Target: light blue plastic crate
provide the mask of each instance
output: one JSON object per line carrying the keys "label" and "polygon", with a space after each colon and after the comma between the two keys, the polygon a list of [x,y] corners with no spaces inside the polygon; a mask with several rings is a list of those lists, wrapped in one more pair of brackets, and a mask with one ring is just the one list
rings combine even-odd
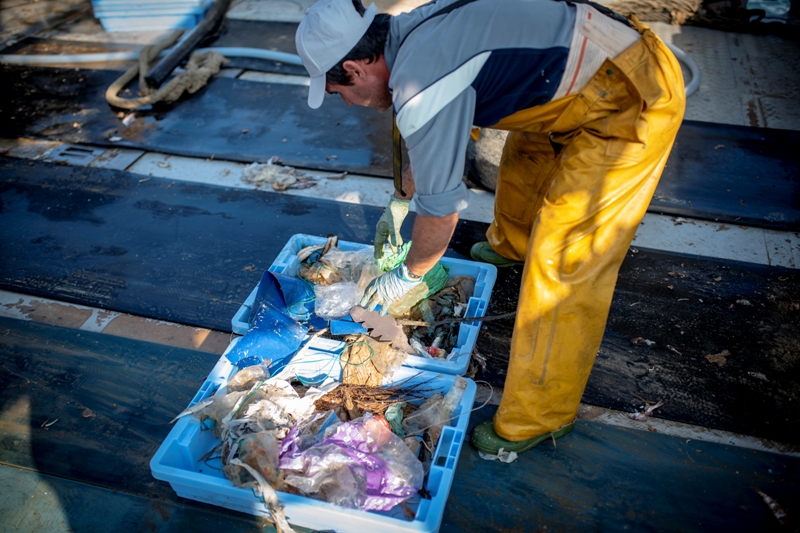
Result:
{"label": "light blue plastic crate", "polygon": [[[474,381],[466,379],[467,387],[449,425],[444,426],[432,463],[425,487],[430,495],[430,500],[416,496],[405,503],[414,511],[414,519],[407,519],[401,505],[387,512],[362,511],[343,507],[297,495],[278,492],[279,500],[290,524],[313,529],[343,533],[361,533],[378,531],[382,533],[437,532],[440,526],[460,453],[464,443],[476,389]],[[211,431],[203,430],[197,419],[188,415],[177,422],[150,462],[152,475],[157,479],[168,482],[179,496],[251,514],[270,517],[263,503],[250,489],[236,488],[219,470],[219,461],[212,467],[199,460],[219,443]],[[332,377],[339,381],[341,374],[339,343],[328,339],[314,338],[307,349],[279,375],[296,375],[308,379],[339,369]],[[421,383],[429,395],[439,392],[445,394],[452,386],[456,376],[437,374],[402,367],[396,371],[391,382],[386,382],[385,386],[410,387]],[[216,394],[224,392],[235,368],[223,354],[189,406]],[[228,351],[236,344],[236,338],[229,347]]]}
{"label": "light blue plastic crate", "polygon": [[96,17],[113,16],[123,17],[130,16],[151,16],[168,14],[172,15],[191,14],[203,14],[210,6],[212,0],[204,0],[196,1],[192,0],[187,2],[175,1],[155,2],[151,3],[129,2],[105,2],[98,4],[93,4],[93,11]]}
{"label": "light blue plastic crate", "polygon": [[202,7],[208,4],[210,0],[93,0],[91,2],[93,9],[113,9],[118,10],[122,9],[129,10],[161,9],[166,7],[171,8],[177,7],[188,8],[195,8]]}
{"label": "light blue plastic crate", "polygon": [[[450,277],[469,276],[475,279],[475,291],[469,301],[463,317],[481,317],[485,315],[497,274],[496,266],[486,263],[443,257],[440,261],[450,269]],[[480,328],[482,322],[461,322],[457,342],[453,349],[454,355],[449,361],[430,359],[410,354],[405,362],[406,366],[443,373],[463,375],[467,371],[471,354],[475,346]],[[307,246],[325,244],[327,238],[302,234],[298,234],[291,237],[268,270],[295,277],[300,263],[295,254]],[[249,330],[248,320],[258,287],[256,286],[232,319],[232,332],[242,335]],[[357,251],[365,248],[369,245],[339,240],[338,248],[345,251]]]}
{"label": "light blue plastic crate", "polygon": [[94,14],[100,21],[105,31],[111,32],[122,31],[156,31],[174,29],[186,29],[193,28],[201,22],[212,4],[212,0],[202,0],[201,3],[166,2],[161,4],[121,3],[105,3],[94,6]]}

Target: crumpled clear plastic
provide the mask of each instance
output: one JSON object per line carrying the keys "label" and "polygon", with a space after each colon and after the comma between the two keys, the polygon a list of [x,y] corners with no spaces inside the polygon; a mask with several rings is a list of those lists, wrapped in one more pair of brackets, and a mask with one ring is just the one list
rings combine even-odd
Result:
{"label": "crumpled clear plastic", "polygon": [[298,268],[297,275],[316,285],[326,285],[343,282],[354,282],[365,287],[371,279],[363,280],[363,275],[375,277],[381,273],[374,262],[371,247],[354,251],[346,251],[333,246],[325,254],[320,257],[312,255],[305,259]]}
{"label": "crumpled clear plastic", "polygon": [[[223,421],[233,410],[235,405],[241,400],[247,391],[237,391],[226,394],[218,394],[210,398],[210,402],[193,415],[201,422],[213,428],[214,435],[219,438],[221,436]],[[210,425],[205,421],[211,420]]]}
{"label": "crumpled clear plastic", "polygon": [[[331,427],[323,441],[303,451],[292,462],[300,467],[286,477],[285,482],[307,495],[318,496],[333,504],[364,510],[386,511],[411,497],[422,487],[424,475],[423,466],[401,439],[392,433],[385,422],[366,413],[363,417]],[[282,455],[281,464],[283,469],[284,459]]]}
{"label": "crumpled clear plastic", "polygon": [[[288,431],[297,421],[310,417],[314,412],[314,401],[325,392],[315,388],[311,389],[301,398],[288,381],[275,379],[269,382],[258,384],[249,389],[216,394],[203,403],[202,407],[191,412],[201,423],[213,429],[215,436],[219,437],[232,426],[249,425],[248,431],[258,431],[282,428]],[[211,423],[205,422],[210,419]]]}
{"label": "crumpled clear plastic", "polygon": [[[367,284],[382,273],[375,264],[371,248],[354,251],[344,251],[337,248],[331,248],[316,264],[326,272],[334,274],[327,275],[328,283],[316,283],[314,288],[315,296],[315,313],[318,317],[328,320],[341,318],[348,315],[353,306],[358,305]],[[311,270],[304,274],[314,276],[315,271]],[[302,269],[297,274],[304,275]]]}
{"label": "crumpled clear plastic", "polygon": [[267,380],[270,376],[269,366],[265,364],[246,367],[240,370],[229,379],[228,384],[228,392],[233,392],[238,391],[249,390],[259,382]]}
{"label": "crumpled clear plastic", "polygon": [[258,399],[248,404],[241,416],[246,419],[254,419],[261,428],[268,429],[283,427],[289,428],[294,425],[296,421],[310,417],[314,412],[314,400],[324,392],[312,388],[301,398],[289,382],[281,380],[273,380],[260,387]]}
{"label": "crumpled clear plastic", "polygon": [[363,289],[353,282],[341,282],[328,285],[319,285],[315,286],[315,314],[319,317],[326,320],[338,319],[347,316],[352,308],[358,304],[363,294]]}
{"label": "crumpled clear plastic", "polygon": [[449,424],[463,396],[467,382],[459,376],[455,376],[454,384],[445,396],[437,392],[426,400],[417,411],[409,415],[402,420],[401,425],[407,435],[413,435],[422,436],[423,432],[427,432],[431,439],[432,448],[437,445],[444,425]]}
{"label": "crumpled clear plastic", "polygon": [[[238,449],[238,458],[244,463],[254,469],[275,488],[280,489],[283,483],[283,475],[279,468],[280,433],[275,431],[261,431],[256,433],[250,433],[243,436],[239,442]],[[257,487],[257,480],[242,466],[235,464],[227,464],[223,466],[223,471],[227,478],[237,487],[252,488]]]}

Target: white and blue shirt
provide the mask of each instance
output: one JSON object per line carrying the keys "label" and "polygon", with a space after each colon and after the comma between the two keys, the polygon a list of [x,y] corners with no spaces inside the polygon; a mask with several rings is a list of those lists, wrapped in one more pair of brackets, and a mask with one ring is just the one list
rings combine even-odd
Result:
{"label": "white and blue shirt", "polygon": [[393,18],[385,48],[385,59],[391,74],[389,83],[398,127],[406,143],[416,187],[416,210],[423,216],[445,216],[467,208],[468,191],[462,181],[467,145],[472,126],[489,127],[518,111],[544,104],[580,90],[608,57],[614,57],[639,38],[639,33],[583,4],[574,5],[554,0],[477,0],[443,15],[424,20],[456,0],[438,0]]}

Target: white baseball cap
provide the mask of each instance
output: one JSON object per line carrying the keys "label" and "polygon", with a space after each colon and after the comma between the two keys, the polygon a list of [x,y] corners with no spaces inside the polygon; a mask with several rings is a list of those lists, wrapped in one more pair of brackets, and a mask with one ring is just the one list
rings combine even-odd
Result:
{"label": "white baseball cap", "polygon": [[351,0],[318,0],[306,13],[299,26],[296,35],[296,47],[304,65],[311,77],[309,90],[308,103],[310,107],[315,109],[321,106],[324,98],[326,83],[326,73],[351,51],[367,31],[378,9],[374,3],[368,7],[363,17],[356,10]]}

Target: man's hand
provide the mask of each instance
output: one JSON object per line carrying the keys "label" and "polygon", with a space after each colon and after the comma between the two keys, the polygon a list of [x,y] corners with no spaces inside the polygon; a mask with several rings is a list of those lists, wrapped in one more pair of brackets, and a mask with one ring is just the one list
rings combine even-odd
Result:
{"label": "man's hand", "polygon": [[371,311],[375,309],[378,305],[381,305],[381,314],[386,315],[391,304],[399,300],[408,292],[422,281],[422,276],[416,276],[410,272],[404,262],[403,264],[373,280],[367,287],[360,303],[361,306],[366,308]]}
{"label": "man's hand", "polygon": [[374,257],[378,259],[382,258],[384,253],[384,244],[388,243],[394,253],[403,243],[400,231],[403,221],[408,213],[410,200],[403,200],[392,196],[384,212],[376,226],[376,231],[374,241]]}

